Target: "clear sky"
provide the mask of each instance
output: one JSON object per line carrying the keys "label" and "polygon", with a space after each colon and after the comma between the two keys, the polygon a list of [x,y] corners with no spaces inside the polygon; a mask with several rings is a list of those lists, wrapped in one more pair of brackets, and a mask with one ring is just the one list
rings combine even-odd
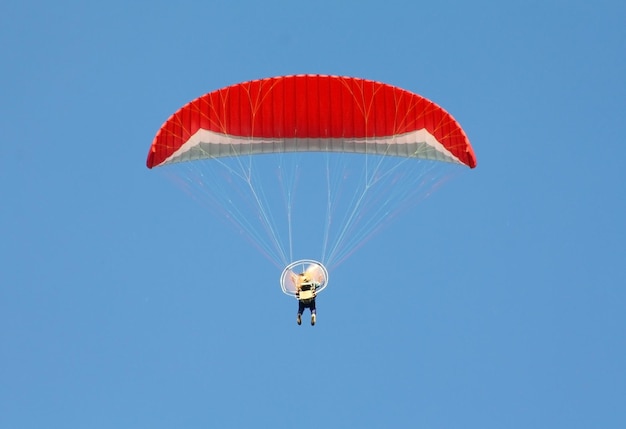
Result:
{"label": "clear sky", "polygon": [[[626,296],[623,270],[626,265],[626,178],[623,167],[626,127],[626,4],[622,1],[277,1],[36,2],[2,1],[0,13],[0,428],[392,428],[626,428]],[[295,325],[295,301],[279,291],[280,271],[247,242],[144,163],[148,149],[161,123],[183,104],[207,92],[244,80],[296,73],[339,74],[382,81],[419,93],[444,107],[463,125],[477,154],[478,168],[465,172],[379,234],[330,274],[329,288],[318,298],[318,325]]]}

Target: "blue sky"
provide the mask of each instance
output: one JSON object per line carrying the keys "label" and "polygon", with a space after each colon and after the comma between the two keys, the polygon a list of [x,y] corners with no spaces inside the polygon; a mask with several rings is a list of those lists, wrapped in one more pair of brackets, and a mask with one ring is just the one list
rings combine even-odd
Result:
{"label": "blue sky", "polygon": [[[621,428],[626,426],[626,321],[624,284],[626,195],[623,168],[626,107],[626,5],[616,1],[438,2],[398,1],[273,1],[257,2],[217,1],[198,2],[5,2],[0,5],[1,84],[0,237],[0,426],[10,428],[202,428],[209,427],[338,428],[353,427],[502,428]],[[279,291],[279,271],[238,235],[145,165],[146,152],[161,123],[183,104],[207,92],[245,80],[295,73],[338,74],[380,80],[420,94],[442,105],[463,125],[477,154],[479,167],[460,176],[380,233],[331,274],[331,283],[318,301],[319,323],[315,327],[295,325],[295,302]],[[254,273],[254,288],[245,273]]]}

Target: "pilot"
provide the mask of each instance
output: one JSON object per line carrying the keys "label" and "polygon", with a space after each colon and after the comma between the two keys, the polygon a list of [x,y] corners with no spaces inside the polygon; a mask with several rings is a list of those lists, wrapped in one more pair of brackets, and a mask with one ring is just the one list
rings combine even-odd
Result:
{"label": "pilot", "polygon": [[315,294],[316,285],[305,273],[301,273],[295,278],[296,290],[296,297],[298,300],[298,306],[297,321],[298,325],[301,325],[301,317],[305,309],[308,308],[311,313],[311,325],[315,325],[316,321],[316,305],[315,301],[316,293]]}

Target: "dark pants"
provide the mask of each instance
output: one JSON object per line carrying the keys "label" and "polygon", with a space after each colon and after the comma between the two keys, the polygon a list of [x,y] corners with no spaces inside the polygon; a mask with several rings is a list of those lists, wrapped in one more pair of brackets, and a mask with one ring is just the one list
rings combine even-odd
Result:
{"label": "dark pants", "polygon": [[316,312],[316,308],[315,299],[311,299],[313,300],[303,301],[298,301],[298,314],[301,315],[304,311],[306,308],[310,308],[311,314],[315,314]]}

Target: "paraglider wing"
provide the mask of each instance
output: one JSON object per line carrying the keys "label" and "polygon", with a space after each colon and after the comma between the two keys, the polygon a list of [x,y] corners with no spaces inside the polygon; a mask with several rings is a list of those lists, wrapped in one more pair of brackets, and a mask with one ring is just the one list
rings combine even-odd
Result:
{"label": "paraglider wing", "polygon": [[436,104],[420,96],[399,88],[373,81],[348,77],[316,75],[295,75],[257,80],[233,85],[207,94],[185,105],[165,122],[154,139],[147,158],[147,166],[151,168],[167,164],[198,159],[281,152],[319,151],[363,153],[429,159],[463,164],[475,168],[476,158],[466,135],[454,118]]}

